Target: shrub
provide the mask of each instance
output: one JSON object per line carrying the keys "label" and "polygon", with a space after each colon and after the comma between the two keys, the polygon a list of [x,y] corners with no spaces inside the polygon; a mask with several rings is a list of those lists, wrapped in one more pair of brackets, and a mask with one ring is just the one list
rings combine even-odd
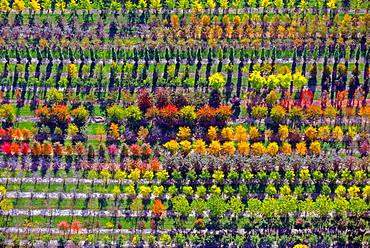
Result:
{"label": "shrub", "polygon": [[61,92],[54,88],[53,88],[48,91],[46,96],[47,102],[51,103],[52,104],[60,104],[63,100],[64,96],[63,92]]}
{"label": "shrub", "polygon": [[198,110],[196,114],[198,118],[198,124],[202,127],[207,128],[215,125],[215,117],[216,113],[215,109],[210,107],[211,106],[206,105]]}
{"label": "shrub", "polygon": [[254,70],[249,76],[248,81],[252,89],[253,88],[255,90],[259,90],[265,86],[266,84],[266,80],[265,78],[261,76],[261,72],[259,71]]}
{"label": "shrub", "polygon": [[194,123],[197,117],[196,111],[194,106],[185,106],[180,109],[180,118],[183,120],[184,124],[191,126],[195,124]]}
{"label": "shrub", "polygon": [[75,122],[78,127],[82,127],[87,121],[89,116],[89,113],[84,106],[80,106],[75,109],[71,111],[71,114],[73,118],[74,124]]}
{"label": "shrub", "polygon": [[220,73],[216,73],[209,77],[209,86],[215,90],[217,90],[224,87],[225,83],[225,79],[223,75]]}
{"label": "shrub", "polygon": [[188,201],[184,196],[180,195],[175,197],[171,200],[174,212],[181,216],[188,216],[191,212],[191,207]]}
{"label": "shrub", "polygon": [[304,113],[303,114],[303,109],[301,107],[295,106],[293,106],[288,115],[288,117],[291,121],[296,122],[298,122],[302,120]]}
{"label": "shrub", "polygon": [[154,103],[153,101],[153,97],[151,95],[147,90],[143,89],[139,91],[138,102],[139,109],[145,113],[148,109],[152,107]]}
{"label": "shrub", "polygon": [[123,117],[127,120],[129,124],[135,124],[135,123],[140,121],[141,120],[143,116],[141,110],[136,106],[128,106],[130,107],[125,108],[123,112]]}
{"label": "shrub", "polygon": [[69,122],[71,117],[70,112],[67,106],[65,105],[55,105],[57,106],[53,106],[50,112],[50,121],[52,122],[56,122],[56,126],[58,126],[62,128],[64,127],[65,128]]}
{"label": "shrub", "polygon": [[114,105],[115,106],[112,106],[107,109],[107,113],[108,121],[111,122],[117,123],[121,124],[123,121],[125,117],[124,107],[123,109],[123,107]]}
{"label": "shrub", "polygon": [[311,121],[315,121],[319,119],[322,116],[323,112],[321,109],[321,107],[319,106],[311,105],[313,106],[309,106],[306,111],[306,118]]}
{"label": "shrub", "polygon": [[286,109],[279,105],[277,105],[271,109],[270,115],[272,120],[276,123],[281,123],[286,117]]}
{"label": "shrub", "polygon": [[8,125],[13,124],[16,118],[16,111],[14,106],[10,104],[4,104],[0,106],[0,117],[6,120],[5,121]]}
{"label": "shrub", "polygon": [[252,107],[252,114],[251,112],[252,117],[256,119],[257,120],[263,119],[267,117],[268,111],[267,107],[263,106],[256,106]]}

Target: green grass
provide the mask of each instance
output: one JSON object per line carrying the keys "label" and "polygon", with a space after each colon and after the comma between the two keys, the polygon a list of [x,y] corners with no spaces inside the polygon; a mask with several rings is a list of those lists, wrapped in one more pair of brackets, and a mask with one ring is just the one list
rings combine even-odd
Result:
{"label": "green grass", "polygon": [[32,116],[34,114],[32,110],[30,109],[30,105],[26,105],[22,107],[17,109],[17,116]]}
{"label": "green grass", "polygon": [[[27,219],[31,222],[33,227],[48,227],[50,222],[50,227],[57,227],[60,222],[65,221],[70,223],[73,221],[80,221],[85,229],[86,227],[86,222],[94,222],[94,224],[98,221],[101,228],[106,228],[107,223],[110,222],[114,223],[114,217],[100,217],[90,216],[86,217],[76,216],[75,217],[69,216],[56,216],[51,218],[42,216],[33,216],[29,217],[25,216],[11,216],[8,220],[8,226],[23,226]],[[136,222],[135,218],[116,218],[116,222],[121,224],[123,229],[128,229],[133,228]],[[163,224],[162,224],[164,229],[174,228],[174,219],[165,218]],[[185,228],[192,228],[195,220],[193,217],[189,217],[185,224]],[[150,229],[150,220],[144,220],[144,228]],[[92,226],[90,227],[96,227]]]}
{"label": "green grass", "polygon": [[105,125],[103,124],[92,123],[87,125],[86,126],[85,130],[86,134],[91,135],[96,135],[97,133],[98,128],[105,128]]}
{"label": "green grass", "polygon": [[16,124],[15,122],[15,127],[22,129],[25,128],[29,130],[33,130],[36,126],[36,123],[34,122],[17,122]]}
{"label": "green grass", "polygon": [[93,116],[104,116],[104,112],[102,112],[101,108],[98,106],[94,106],[92,113]]}
{"label": "green grass", "polygon": [[100,141],[98,140],[88,140],[87,142],[87,146],[91,145],[96,149],[99,147],[100,143]]}

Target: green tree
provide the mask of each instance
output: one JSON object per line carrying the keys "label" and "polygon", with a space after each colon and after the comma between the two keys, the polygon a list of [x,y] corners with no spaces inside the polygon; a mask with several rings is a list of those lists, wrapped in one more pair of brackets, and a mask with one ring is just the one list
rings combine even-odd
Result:
{"label": "green tree", "polygon": [[247,0],[247,3],[250,8],[256,8],[257,6],[257,0]]}
{"label": "green tree", "polygon": [[210,211],[210,217],[213,218],[222,218],[222,217],[226,212],[228,208],[228,206],[224,199],[219,195],[217,193],[216,195],[212,195],[208,200],[207,202],[207,206]]}
{"label": "green tree", "polygon": [[173,209],[174,212],[179,215],[183,217],[190,215],[192,209],[188,201],[185,196],[181,195],[178,195],[171,200]]}
{"label": "green tree", "polygon": [[176,1],[174,0],[165,0],[165,4],[168,9],[174,9],[176,6]]}
{"label": "green tree", "polygon": [[147,1],[145,0],[139,0],[137,7],[141,10],[145,10],[147,7]]}
{"label": "green tree", "polygon": [[247,203],[248,209],[248,210],[251,214],[255,216],[259,214],[261,210],[262,202],[258,199],[254,198],[250,198],[252,199],[249,199]]}
{"label": "green tree", "polygon": [[203,212],[207,209],[207,204],[204,199],[200,198],[197,198],[193,200],[191,204],[192,209],[193,209],[198,216],[198,217],[202,217],[203,216]]}
{"label": "green tree", "polygon": [[177,3],[179,9],[182,10],[182,14],[184,15],[184,11],[190,7],[189,0],[179,0]]}
{"label": "green tree", "polygon": [[229,200],[229,210],[231,210],[236,217],[242,213],[244,211],[245,207],[245,206],[241,200],[241,199],[235,196],[232,196]]}
{"label": "green tree", "polygon": [[121,3],[114,0],[111,2],[110,9],[116,13],[122,10],[122,6]]}

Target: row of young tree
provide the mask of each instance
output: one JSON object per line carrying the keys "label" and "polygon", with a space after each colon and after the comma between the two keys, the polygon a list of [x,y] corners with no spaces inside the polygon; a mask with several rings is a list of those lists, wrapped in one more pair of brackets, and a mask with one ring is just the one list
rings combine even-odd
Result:
{"label": "row of young tree", "polygon": [[[154,92],[158,86],[173,87],[182,86],[186,88],[192,87],[195,91],[200,87],[204,89],[209,87],[212,66],[217,62],[217,72],[224,72],[226,75],[225,91],[228,102],[233,92],[239,97],[241,96],[244,76],[252,73],[256,67],[267,75],[274,74],[278,64],[276,49],[253,51],[229,49],[221,50],[207,49],[188,49],[184,51],[167,49],[163,52],[156,49],[133,50],[129,51],[112,49],[101,56],[112,61],[112,65],[107,65],[110,73],[105,73],[105,59],[102,65],[98,59],[97,52],[92,49],[88,51],[81,49],[74,51],[70,49],[65,50],[61,49],[56,53],[49,49],[36,49],[36,67],[29,48],[24,51],[16,49],[15,54],[16,65],[13,72],[11,66],[10,54],[9,50],[3,50],[2,54],[6,60],[2,73],[2,87],[12,86],[13,95],[17,87],[22,89],[21,99],[24,100],[27,90],[27,86],[33,86],[34,96],[38,86],[44,86],[44,99],[49,87],[73,88],[77,87],[77,92],[83,91],[87,93],[96,88],[100,99],[101,92],[112,91],[120,91],[125,88],[130,88],[132,92],[138,87],[151,87]],[[298,72],[298,64],[302,62],[302,75],[308,77],[308,86],[314,94],[318,81],[318,65],[323,62],[323,69],[321,79],[321,92],[330,92],[330,97],[333,101],[337,93],[348,89],[350,100],[354,97],[356,90],[360,89],[365,100],[368,94],[369,68],[369,49],[364,51],[359,47],[353,50],[348,47],[343,53],[337,45],[334,50],[334,60],[332,65],[329,58],[330,50],[327,46],[322,53],[317,46],[312,51],[306,47],[302,50],[294,49],[292,56],[292,62],[290,70],[292,74]],[[355,66],[352,72],[352,76],[348,79],[348,71],[351,57],[355,62]],[[360,81],[360,59],[364,60],[363,84]],[[233,84],[234,71],[237,67],[237,84]],[[255,90],[252,83],[248,80],[247,86],[249,90]],[[149,76],[149,66],[154,63],[153,73]],[[205,63],[205,79],[201,75],[201,70]],[[158,64],[165,63],[162,75]],[[195,67],[194,75],[190,75],[190,67]],[[185,64],[185,70],[180,74],[180,67]],[[322,61],[317,58],[321,52],[323,56]],[[293,92],[293,81],[289,90]],[[30,71],[33,65],[34,76]],[[55,61],[53,53],[58,56]],[[41,65],[47,61],[46,67]],[[124,63],[118,66],[117,62]]]}
{"label": "row of young tree", "polygon": [[67,10],[73,11],[80,10],[88,11],[97,10],[104,10],[109,9],[115,12],[126,10],[130,12],[137,10],[152,10],[157,12],[162,9],[176,9],[184,11],[190,9],[194,11],[199,12],[205,9],[212,11],[219,9],[223,11],[230,9],[257,8],[261,8],[265,11],[273,10],[274,12],[278,12],[285,8],[291,11],[297,10],[306,11],[310,8],[317,10],[329,10],[334,11],[341,7],[345,9],[351,8],[357,10],[362,8],[366,9],[369,6],[361,0],[302,0],[298,1],[292,0],[233,0],[208,0],[204,1],[194,0],[143,0],[127,0],[123,1],[109,0],[79,0],[81,1],[73,0],[68,1],[60,0],[43,0],[45,1],[33,0],[28,1],[20,0],[2,0],[1,11],[8,11],[12,9],[19,12],[29,9],[34,12],[58,10],[64,12]]}

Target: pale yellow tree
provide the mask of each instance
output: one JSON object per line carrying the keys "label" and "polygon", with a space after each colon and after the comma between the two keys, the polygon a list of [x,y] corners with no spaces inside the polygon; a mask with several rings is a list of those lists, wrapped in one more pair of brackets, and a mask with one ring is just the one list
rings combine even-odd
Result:
{"label": "pale yellow tree", "polygon": [[42,0],[41,5],[41,6],[43,10],[43,11],[47,11],[48,12],[51,8],[51,4],[52,6],[51,0]]}

